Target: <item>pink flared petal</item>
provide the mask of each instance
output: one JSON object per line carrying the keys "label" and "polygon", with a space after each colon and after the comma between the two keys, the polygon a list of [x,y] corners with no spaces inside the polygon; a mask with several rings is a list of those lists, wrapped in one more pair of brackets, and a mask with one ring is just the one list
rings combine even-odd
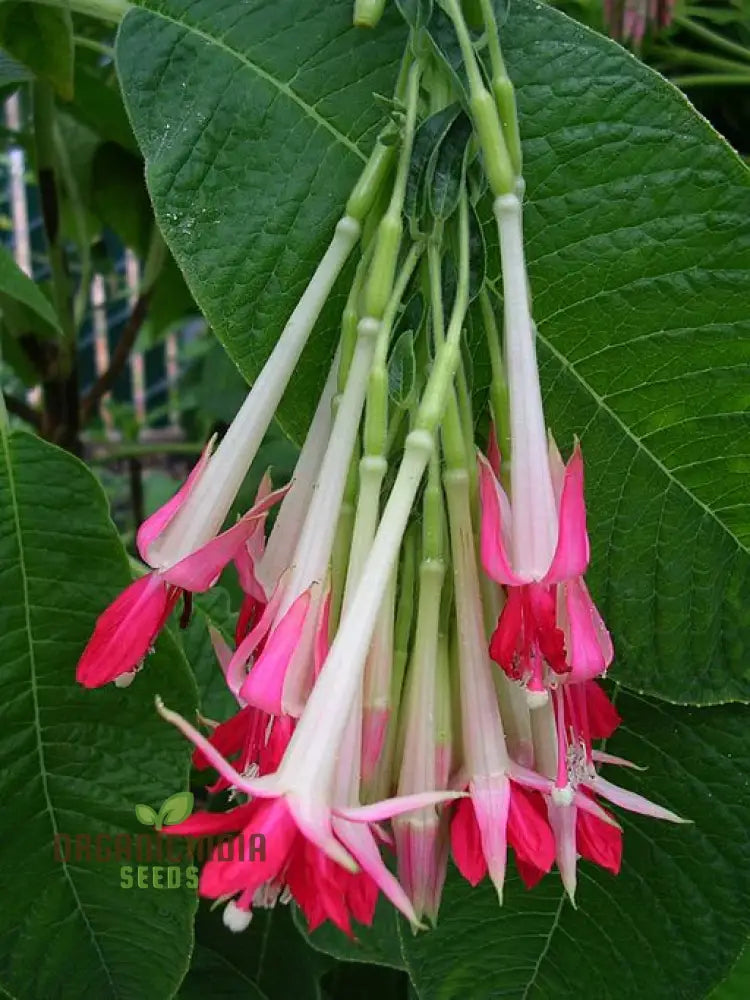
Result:
{"label": "pink flared petal", "polygon": [[282,695],[286,671],[296,648],[310,607],[310,592],[306,591],[296,599],[274,630],[267,639],[262,653],[249,672],[240,690],[240,696],[246,703],[254,705],[272,715],[282,715]]}
{"label": "pink flared petal", "polygon": [[258,621],[237,647],[229,662],[224,670],[227,685],[240,702],[245,703],[239,692],[246,679],[246,667],[256,650],[267,635],[280,608],[284,593],[284,578],[282,577]]}
{"label": "pink flared petal", "polygon": [[213,768],[232,786],[249,795],[270,798],[279,795],[279,789],[270,779],[276,775],[250,779],[244,778],[200,732],[178,713],[166,707],[158,695],[155,700],[157,710],[162,717],[173,725],[189,739]]}
{"label": "pink flared petal", "polygon": [[256,890],[265,883],[281,875],[297,839],[297,830],[284,799],[277,799],[256,804],[247,826],[232,843],[217,846],[212,857],[204,866],[200,877],[199,888],[201,895],[214,898],[242,891],[248,892]]}
{"label": "pink flared petal", "polygon": [[619,806],[629,811],[674,823],[689,823],[692,821],[684,819],[673,812],[652,802],[639,794],[625,790],[611,783],[599,775],[585,782],[587,786],[598,795]]}
{"label": "pink flared petal", "polygon": [[346,807],[335,807],[334,811],[337,815],[351,820],[355,822],[367,823],[380,821],[433,805],[438,805],[463,797],[465,793],[454,791],[434,791],[401,796],[385,799],[369,805]]}
{"label": "pink flared petal", "polygon": [[620,828],[614,816],[602,807],[589,792],[586,788],[576,790],[574,797],[574,803],[578,810],[589,814],[601,822]]}
{"label": "pink flared petal", "polygon": [[610,754],[604,751],[592,750],[592,757],[593,761],[600,764],[619,766],[644,772],[647,768],[630,761],[624,758]]}
{"label": "pink flared petal", "polygon": [[214,585],[225,566],[234,559],[238,551],[255,529],[257,519],[263,517],[269,508],[281,499],[287,491],[288,486],[269,494],[249,511],[234,525],[164,571],[163,575],[167,582],[191,592],[202,592]]}
{"label": "pink flared petal", "polygon": [[171,499],[140,525],[136,537],[136,546],[139,554],[143,561],[150,565],[149,550],[151,545],[166,528],[173,519],[192,491],[208,465],[216,438],[215,434],[206,445],[198,461],[193,468],[184,483]]}
{"label": "pink flared petal", "polygon": [[558,515],[559,521],[557,546],[551,563],[545,575],[543,582],[548,584],[557,583],[582,575],[588,566],[590,552],[586,524],[586,514],[584,491],[583,461],[580,446],[576,444],[573,454],[565,470]]}
{"label": "pink flared petal", "polygon": [[497,480],[487,459],[478,452],[478,465],[480,492],[481,516],[480,546],[482,562],[485,570],[496,582],[510,586],[521,586],[525,581],[514,573],[509,557],[510,507],[506,494]]}
{"label": "pink flared petal", "polygon": [[333,829],[337,837],[349,851],[363,871],[373,879],[378,887],[393,904],[414,926],[419,924],[410,900],[399,882],[386,866],[383,861],[372,833],[368,826],[347,821],[334,817],[333,822]]}
{"label": "pink flared petal", "polygon": [[481,838],[483,854],[486,862],[489,876],[494,885],[500,901],[502,900],[507,858],[507,827],[511,795],[511,783],[506,775],[494,775],[490,777],[475,778],[470,782],[469,791]]}
{"label": "pink flared petal", "polygon": [[575,805],[558,805],[552,802],[548,802],[548,817],[554,834],[557,864],[563,886],[574,906],[577,881],[577,857],[576,824],[577,809]]}
{"label": "pink flared petal", "polygon": [[554,781],[544,776],[533,770],[511,760],[509,768],[512,779],[519,784],[530,789],[548,794],[550,794],[554,785]]}
{"label": "pink flared petal", "polygon": [[290,811],[301,834],[331,859],[348,871],[357,872],[358,866],[354,859],[336,838],[333,832],[331,811],[327,804],[308,795],[288,794],[286,800]]}
{"label": "pink flared petal", "polygon": [[609,634],[582,578],[578,576],[559,585],[564,597],[563,621],[559,623],[565,637],[565,660],[570,668],[570,680],[574,682],[584,682],[602,675],[610,665],[614,656],[614,648]]}
{"label": "pink flared petal", "polygon": [[[234,560],[241,588],[246,595],[255,598],[257,602],[265,603],[267,599],[266,592],[256,576],[256,567],[264,554],[265,546],[265,525],[268,509],[266,508],[256,521],[254,530],[247,539],[244,545],[239,550]],[[272,494],[272,483],[270,471],[266,471],[258,487],[253,507],[259,507]]]}
{"label": "pink flared petal", "polygon": [[78,662],[76,676],[78,682],[88,688],[98,687],[134,670],[145,657],[172,610],[179,594],[167,585],[158,573],[150,573],[132,582],[98,618],[92,635]]}

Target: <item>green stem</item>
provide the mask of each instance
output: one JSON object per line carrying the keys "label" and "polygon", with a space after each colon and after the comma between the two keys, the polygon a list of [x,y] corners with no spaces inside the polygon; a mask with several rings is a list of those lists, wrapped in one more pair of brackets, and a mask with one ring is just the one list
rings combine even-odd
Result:
{"label": "green stem", "polygon": [[114,48],[96,40],[81,36],[75,34],[74,39],[74,43],[76,47],[88,49],[97,53],[105,56],[110,59],[114,60],[115,56]]}
{"label": "green stem", "polygon": [[719,34],[687,17],[677,14],[673,19],[673,23],[697,37],[714,45],[718,48],[737,56],[746,61],[750,61],[750,49]]}
{"label": "green stem", "polygon": [[364,450],[366,455],[383,457],[387,454],[388,424],[388,387],[387,354],[392,329],[397,312],[423,250],[422,244],[413,244],[402,267],[380,323],[368,384],[364,434]]}
{"label": "green stem", "polygon": [[83,203],[79,188],[59,126],[55,122],[53,135],[56,160],[59,165],[61,177],[68,194],[71,206],[76,233],[77,247],[80,264],[79,284],[73,299],[73,324],[74,332],[79,329],[89,305],[89,287],[92,273],[91,256]]}
{"label": "green stem", "polygon": [[661,46],[653,48],[653,54],[658,57],[666,59],[673,64],[677,63],[717,70],[721,72],[737,72],[748,73],[750,69],[746,63],[741,63],[708,53],[697,52],[687,48]]}
{"label": "green stem", "polygon": [[406,118],[396,175],[388,208],[379,224],[373,257],[365,292],[365,315],[380,320],[391,296],[403,230],[402,215],[414,136],[416,127],[419,93],[420,66],[414,63],[409,70],[406,97]]}
{"label": "green stem", "polygon": [[469,290],[469,231],[467,198],[464,190],[459,205],[459,263],[456,295],[445,341],[439,349],[416,415],[414,428],[433,434],[442,417],[460,358],[460,339],[468,306]]}
{"label": "green stem", "polygon": [[473,122],[482,151],[487,179],[495,196],[512,192],[515,186],[515,170],[503,131],[495,100],[485,86],[469,32],[464,20],[459,0],[445,0],[444,7],[453,23],[469,82],[470,92],[469,103]]}
{"label": "green stem", "polygon": [[670,77],[670,81],[677,87],[684,88],[710,86],[750,86],[750,73],[738,74],[728,74],[698,74]]}
{"label": "green stem", "polygon": [[55,102],[53,89],[50,84],[38,80],[33,87],[33,118],[37,175],[52,286],[53,299],[65,342],[64,369],[69,369],[74,349],[75,329],[69,285],[62,246],[59,240],[59,203],[57,179],[57,162],[55,138]]}
{"label": "green stem", "polygon": [[63,8],[117,25],[132,6],[127,0],[36,0],[36,2],[49,6]]}

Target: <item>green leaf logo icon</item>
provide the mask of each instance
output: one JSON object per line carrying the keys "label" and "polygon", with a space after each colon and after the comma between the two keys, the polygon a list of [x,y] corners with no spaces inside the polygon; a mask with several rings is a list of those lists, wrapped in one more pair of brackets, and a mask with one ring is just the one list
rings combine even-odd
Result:
{"label": "green leaf logo icon", "polygon": [[162,805],[156,818],[156,828],[160,829],[165,825],[173,825],[179,823],[188,818],[192,810],[194,801],[194,797],[192,793],[188,791],[184,791],[175,794],[166,799]]}
{"label": "green leaf logo icon", "polygon": [[153,826],[157,821],[157,815],[153,809],[148,805],[139,803],[135,807],[136,816],[139,822],[147,826]]}

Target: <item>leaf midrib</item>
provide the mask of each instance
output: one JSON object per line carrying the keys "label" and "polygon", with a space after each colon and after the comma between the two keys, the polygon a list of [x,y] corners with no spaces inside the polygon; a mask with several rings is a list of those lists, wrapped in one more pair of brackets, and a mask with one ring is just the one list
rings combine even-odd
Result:
{"label": "leaf midrib", "polygon": [[[0,437],[8,478],[8,488],[17,542],[26,633],[30,671],[30,685],[34,714],[34,728],[43,796],[54,839],[59,833],[55,811],[49,792],[48,777],[41,734],[41,724],[35,652],[30,613],[30,597],[21,524],[20,509],[17,496],[8,429],[4,425],[0,414]],[[120,995],[106,961],[95,931],[87,915],[65,859],[61,859],[62,870],[84,925],[88,931],[97,956],[115,998]]]}
{"label": "leaf midrib", "polygon": [[125,17],[133,15],[137,12],[144,12],[160,18],[194,35],[210,45],[214,46],[235,59],[260,78],[275,88],[281,94],[297,105],[305,114],[330,133],[335,139],[352,153],[364,164],[368,161],[358,146],[303,98],[287,83],[279,79],[253,61],[243,53],[232,47],[223,40],[211,35],[194,24],[180,20],[161,10],[140,7],[131,9]]}

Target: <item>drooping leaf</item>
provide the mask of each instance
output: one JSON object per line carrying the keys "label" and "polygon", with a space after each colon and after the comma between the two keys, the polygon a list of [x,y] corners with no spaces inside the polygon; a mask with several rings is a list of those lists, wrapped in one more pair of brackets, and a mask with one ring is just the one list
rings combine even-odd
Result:
{"label": "drooping leaf", "polygon": [[[153,837],[137,822],[135,804],[161,801],[187,782],[190,749],[182,738],[159,718],[153,707],[154,694],[161,691],[177,709],[189,715],[195,710],[195,691],[185,661],[171,636],[165,635],[130,689],[85,690],[75,683],[75,665],[100,611],[130,580],[128,561],[108,514],[104,494],[89,471],[75,458],[25,432],[0,430],[0,656],[4,693],[0,703],[0,792],[6,805],[0,819],[0,858],[4,895],[0,916],[0,985],[7,994],[26,1000],[55,996],[63,1000],[139,1000],[146,995],[170,996],[186,969],[192,941],[193,892],[184,884],[172,889],[122,887],[123,852],[135,850],[135,836]],[[131,877],[138,863],[130,857]]]}
{"label": "drooping leaf", "polygon": [[0,6],[0,46],[16,60],[31,69],[36,76],[51,83],[63,98],[70,99],[73,95],[74,50],[72,17],[69,9],[21,0],[5,0]]}
{"label": "drooping leaf", "polygon": [[452,123],[440,142],[433,151],[427,173],[429,180],[427,189],[429,206],[432,215],[441,220],[447,220],[457,208],[466,166],[467,146],[472,134],[470,121],[465,114],[460,114]]}
{"label": "drooping leaf", "polygon": [[433,152],[441,141],[447,134],[459,113],[460,109],[455,103],[431,115],[422,122],[418,128],[414,139],[408,174],[404,210],[405,214],[413,220],[413,224],[419,230],[419,222],[425,208],[426,197],[434,170],[434,164],[430,167]]}
{"label": "drooping leaf", "polygon": [[44,294],[31,278],[18,266],[13,257],[5,248],[0,247],[0,294],[26,306],[38,317],[55,329],[59,331],[59,324],[53,306]]}
{"label": "drooping leaf", "polygon": [[567,902],[555,871],[529,893],[513,873],[509,880],[502,909],[487,879],[474,890],[453,870],[448,878],[437,929],[414,937],[406,927],[400,927],[403,954],[420,1000],[481,1000],[498,995],[513,1000],[564,1000],[589,996],[618,1000],[638,996],[658,997],[662,1000],[700,1000],[728,973],[747,938],[750,915],[746,904],[750,889],[749,842],[745,832],[750,818],[750,795],[746,779],[750,753],[747,737],[750,709],[740,705],[688,710],[623,694],[616,702],[626,722],[606,748],[649,768],[639,773],[605,768],[605,777],[662,803],[694,821],[692,826],[677,826],[617,811],[624,828],[625,851],[621,874],[616,877],[581,860],[576,910]]}
{"label": "drooping leaf", "polygon": [[414,395],[416,375],[416,359],[414,349],[414,330],[405,330],[398,338],[391,351],[388,361],[388,382],[389,396],[392,402],[400,408],[408,408]]}

